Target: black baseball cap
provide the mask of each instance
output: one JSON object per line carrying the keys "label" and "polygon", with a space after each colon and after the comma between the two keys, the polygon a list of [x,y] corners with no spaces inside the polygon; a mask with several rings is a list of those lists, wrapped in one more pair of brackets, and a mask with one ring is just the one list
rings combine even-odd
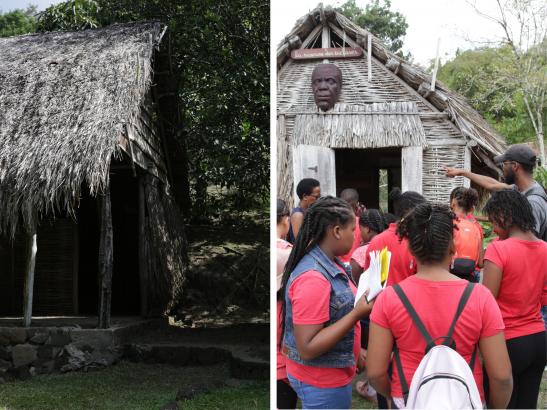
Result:
{"label": "black baseball cap", "polygon": [[494,161],[499,164],[505,161],[512,161],[520,163],[526,165],[532,165],[532,166],[536,164],[536,154],[529,145],[525,144],[517,144],[509,147],[507,151],[504,154],[494,157]]}

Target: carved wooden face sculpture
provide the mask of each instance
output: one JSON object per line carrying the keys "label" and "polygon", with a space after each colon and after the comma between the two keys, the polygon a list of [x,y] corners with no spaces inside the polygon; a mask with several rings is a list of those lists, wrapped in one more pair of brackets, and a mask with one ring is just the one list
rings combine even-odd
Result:
{"label": "carved wooden face sculpture", "polygon": [[316,104],[322,111],[326,111],[332,108],[338,100],[340,94],[342,83],[342,74],[340,69],[334,64],[319,64],[314,69],[312,75],[312,88],[314,95],[314,99]]}

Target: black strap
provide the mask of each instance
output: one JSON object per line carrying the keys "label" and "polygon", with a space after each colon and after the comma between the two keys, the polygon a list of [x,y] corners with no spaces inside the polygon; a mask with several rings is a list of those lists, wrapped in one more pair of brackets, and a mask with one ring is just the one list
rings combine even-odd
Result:
{"label": "black strap", "polygon": [[394,284],[393,287],[394,290],[397,294],[411,318],[414,324],[422,336],[425,340],[427,345],[427,351],[435,345],[434,341],[426,329],[423,323],[419,317],[405,294],[402,289],[398,284]]}
{"label": "black strap", "polygon": [[461,297],[455,314],[451,324],[445,341],[443,344],[447,346],[452,346],[452,337],[455,327],[457,321],[459,317],[464,309],[474,287],[475,283],[469,282],[464,290]]}
{"label": "black strap", "polygon": [[407,382],[402,368],[402,364],[398,348],[396,344],[394,344],[394,350],[393,348],[395,363],[396,363],[397,371],[399,378],[403,395],[404,402],[406,405],[407,401],[409,392],[409,387]]}
{"label": "black strap", "polygon": [[[426,352],[436,344],[433,340],[402,289],[398,284],[394,284],[393,288],[410,316],[414,324],[422,336],[425,340],[427,345]],[[452,348],[452,336],[456,323],[464,308],[470,296],[475,284],[469,281],[461,297],[455,314],[447,335],[443,344]],[[395,343],[393,351],[394,351],[394,357],[402,389],[404,402],[406,404],[408,397],[409,387],[403,372],[401,359],[398,348]],[[475,363],[477,351],[477,345],[476,345],[469,364],[472,372]]]}

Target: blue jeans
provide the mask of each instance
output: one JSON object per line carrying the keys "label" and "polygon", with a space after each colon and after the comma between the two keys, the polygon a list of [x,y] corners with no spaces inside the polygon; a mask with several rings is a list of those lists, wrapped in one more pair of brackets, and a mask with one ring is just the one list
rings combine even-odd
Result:
{"label": "blue jeans", "polygon": [[302,409],[348,409],[351,407],[352,393],[352,384],[350,383],[342,387],[330,388],[321,388],[312,386],[295,379],[289,374],[287,374],[289,381],[302,403]]}
{"label": "blue jeans", "polygon": [[546,332],[547,330],[547,304],[546,306],[542,306],[541,311],[541,312],[543,319],[545,327]]}

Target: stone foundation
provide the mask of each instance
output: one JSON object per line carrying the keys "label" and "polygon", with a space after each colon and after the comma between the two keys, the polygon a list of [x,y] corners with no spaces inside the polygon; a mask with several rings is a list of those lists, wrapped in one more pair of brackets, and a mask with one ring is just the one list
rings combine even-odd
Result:
{"label": "stone foundation", "polygon": [[34,375],[92,369],[111,365],[119,360],[123,353],[123,344],[133,335],[140,332],[146,323],[141,322],[110,329],[83,329],[79,327],[33,327],[29,328],[13,327],[0,327],[0,379],[6,380],[13,379],[26,379]]}

